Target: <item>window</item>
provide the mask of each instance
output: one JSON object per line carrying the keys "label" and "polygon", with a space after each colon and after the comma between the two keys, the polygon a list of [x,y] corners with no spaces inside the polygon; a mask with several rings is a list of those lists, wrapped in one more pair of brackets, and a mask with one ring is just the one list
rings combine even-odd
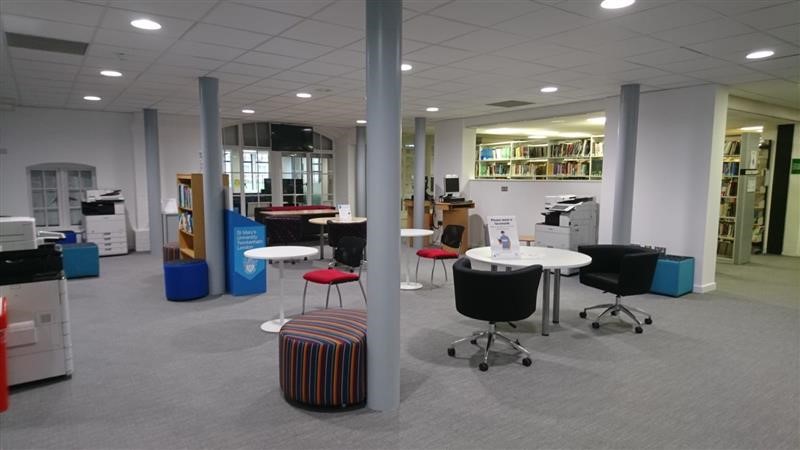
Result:
{"label": "window", "polygon": [[52,227],[79,227],[83,225],[83,216],[81,210],[81,201],[87,189],[94,189],[96,185],[95,167],[76,164],[43,164],[34,166],[28,168],[31,191],[32,209],[37,227],[47,228]]}

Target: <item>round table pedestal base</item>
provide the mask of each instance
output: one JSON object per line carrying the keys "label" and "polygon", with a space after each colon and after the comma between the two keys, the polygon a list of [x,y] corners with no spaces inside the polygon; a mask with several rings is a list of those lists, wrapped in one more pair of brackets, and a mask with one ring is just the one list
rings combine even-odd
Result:
{"label": "round table pedestal base", "polygon": [[286,318],[282,320],[280,319],[276,319],[265,322],[260,326],[261,330],[265,332],[272,333],[278,333],[284,324],[290,321],[291,319]]}
{"label": "round table pedestal base", "polygon": [[417,290],[422,288],[423,287],[422,283],[414,282],[401,282],[401,287],[400,285],[401,290]]}

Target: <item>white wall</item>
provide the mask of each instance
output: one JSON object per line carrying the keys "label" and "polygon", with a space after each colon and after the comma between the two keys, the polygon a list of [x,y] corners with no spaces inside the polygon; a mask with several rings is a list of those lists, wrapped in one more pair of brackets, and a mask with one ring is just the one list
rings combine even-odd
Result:
{"label": "white wall", "polygon": [[719,209],[719,188],[721,180],[721,166],[727,106],[727,92],[715,85],[708,85],[642,94],[640,101],[637,147],[636,152],[631,242],[666,247],[669,253],[695,257],[695,291],[704,292],[715,288],[714,273],[716,265],[716,239]]}
{"label": "white wall", "polygon": [[463,193],[469,180],[473,177],[475,156],[475,129],[465,128],[463,119],[444,120],[434,123],[434,157],[432,171],[435,185],[433,194],[437,196],[444,194],[444,176],[450,174],[457,174],[460,179],[460,187]]}
{"label": "white wall", "polygon": [[[783,254],[790,256],[800,256],[800,174],[790,174],[787,201],[786,218],[784,231]],[[792,159],[800,159],[800,123],[794,123],[794,130],[792,146]]]}
{"label": "white wall", "polygon": [[66,162],[95,166],[98,187],[120,187],[125,198],[129,232],[137,221],[137,216],[132,133],[131,128],[132,114],[73,110],[18,107],[12,111],[0,111],[0,148],[6,149],[7,153],[0,156],[0,214],[29,216],[33,214],[26,168],[34,164]]}
{"label": "white wall", "polygon": [[201,142],[201,132],[200,117],[158,113],[160,178],[161,182],[161,196],[162,202],[168,198],[175,198],[177,194],[177,187],[176,174],[181,173],[193,173],[202,172],[202,164],[200,155],[202,151]]}

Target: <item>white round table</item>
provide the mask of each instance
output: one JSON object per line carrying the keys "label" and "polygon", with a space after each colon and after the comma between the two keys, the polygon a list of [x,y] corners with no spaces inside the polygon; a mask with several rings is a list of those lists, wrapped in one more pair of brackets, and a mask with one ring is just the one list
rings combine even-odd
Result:
{"label": "white round table", "polygon": [[320,225],[320,244],[319,251],[321,260],[324,259],[324,239],[325,227],[329,221],[337,223],[358,223],[365,222],[367,219],[364,217],[353,217],[349,220],[341,220],[338,215],[334,217],[319,217],[308,219],[309,223]]}
{"label": "white round table", "polygon": [[[406,263],[402,265],[405,273],[405,281],[401,283],[400,290],[416,290],[422,288],[423,284],[416,282],[410,282],[410,271],[409,267],[410,263],[409,258],[406,258]],[[431,236],[434,231],[427,229],[401,228],[401,238],[413,239],[417,237],[422,237]]]}
{"label": "white round table", "polygon": [[[285,323],[287,323],[290,319],[285,318],[283,301],[284,297],[283,286],[283,279],[284,261],[314,256],[318,253],[317,249],[301,246],[275,246],[271,247],[263,247],[251,249],[244,252],[245,257],[253,259],[273,261],[278,261],[279,267],[279,307],[280,309],[279,318],[264,322],[261,326],[261,330],[265,332],[277,333]],[[265,276],[267,276],[267,270],[265,270]]]}
{"label": "white round table", "polygon": [[560,282],[561,270],[582,267],[590,264],[592,259],[587,255],[573,251],[543,247],[520,246],[520,258],[496,257],[491,257],[491,247],[480,247],[468,250],[465,255],[470,259],[474,269],[496,271],[501,266],[508,270],[540,264],[543,268],[543,275],[542,330],[542,335],[549,335],[548,327],[550,303],[550,273],[554,274],[553,287],[553,323],[557,324],[559,320],[560,294]]}

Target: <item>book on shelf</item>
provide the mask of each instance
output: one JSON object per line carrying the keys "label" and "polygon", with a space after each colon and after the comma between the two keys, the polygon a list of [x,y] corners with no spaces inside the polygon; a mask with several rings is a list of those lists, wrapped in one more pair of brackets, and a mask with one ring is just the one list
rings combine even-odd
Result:
{"label": "book on shelf", "polygon": [[192,190],[191,186],[183,184],[178,184],[178,201],[179,207],[187,209],[192,209]]}
{"label": "book on shelf", "polygon": [[737,197],[738,187],[738,179],[723,179],[721,193],[722,196],[733,197]]}
{"label": "book on shelf", "polygon": [[722,237],[733,238],[735,230],[735,222],[729,222],[721,221],[719,224],[718,236]]}
{"label": "book on shelf", "polygon": [[739,161],[723,161],[723,167],[722,172],[724,176],[737,176],[739,172]]}
{"label": "book on shelf", "polygon": [[718,244],[717,255],[729,258],[732,258],[733,252],[733,246],[734,242],[729,240],[719,239]]}
{"label": "book on shelf", "polygon": [[736,203],[735,198],[731,199],[721,199],[720,208],[720,216],[725,217],[735,217],[736,213]]}
{"label": "book on shelf", "polygon": [[731,140],[725,142],[724,151],[724,156],[739,156],[741,152],[741,145],[740,141]]}
{"label": "book on shelf", "polygon": [[182,212],[179,216],[179,220],[178,224],[180,229],[188,233],[193,233],[193,224],[192,213],[188,212]]}

